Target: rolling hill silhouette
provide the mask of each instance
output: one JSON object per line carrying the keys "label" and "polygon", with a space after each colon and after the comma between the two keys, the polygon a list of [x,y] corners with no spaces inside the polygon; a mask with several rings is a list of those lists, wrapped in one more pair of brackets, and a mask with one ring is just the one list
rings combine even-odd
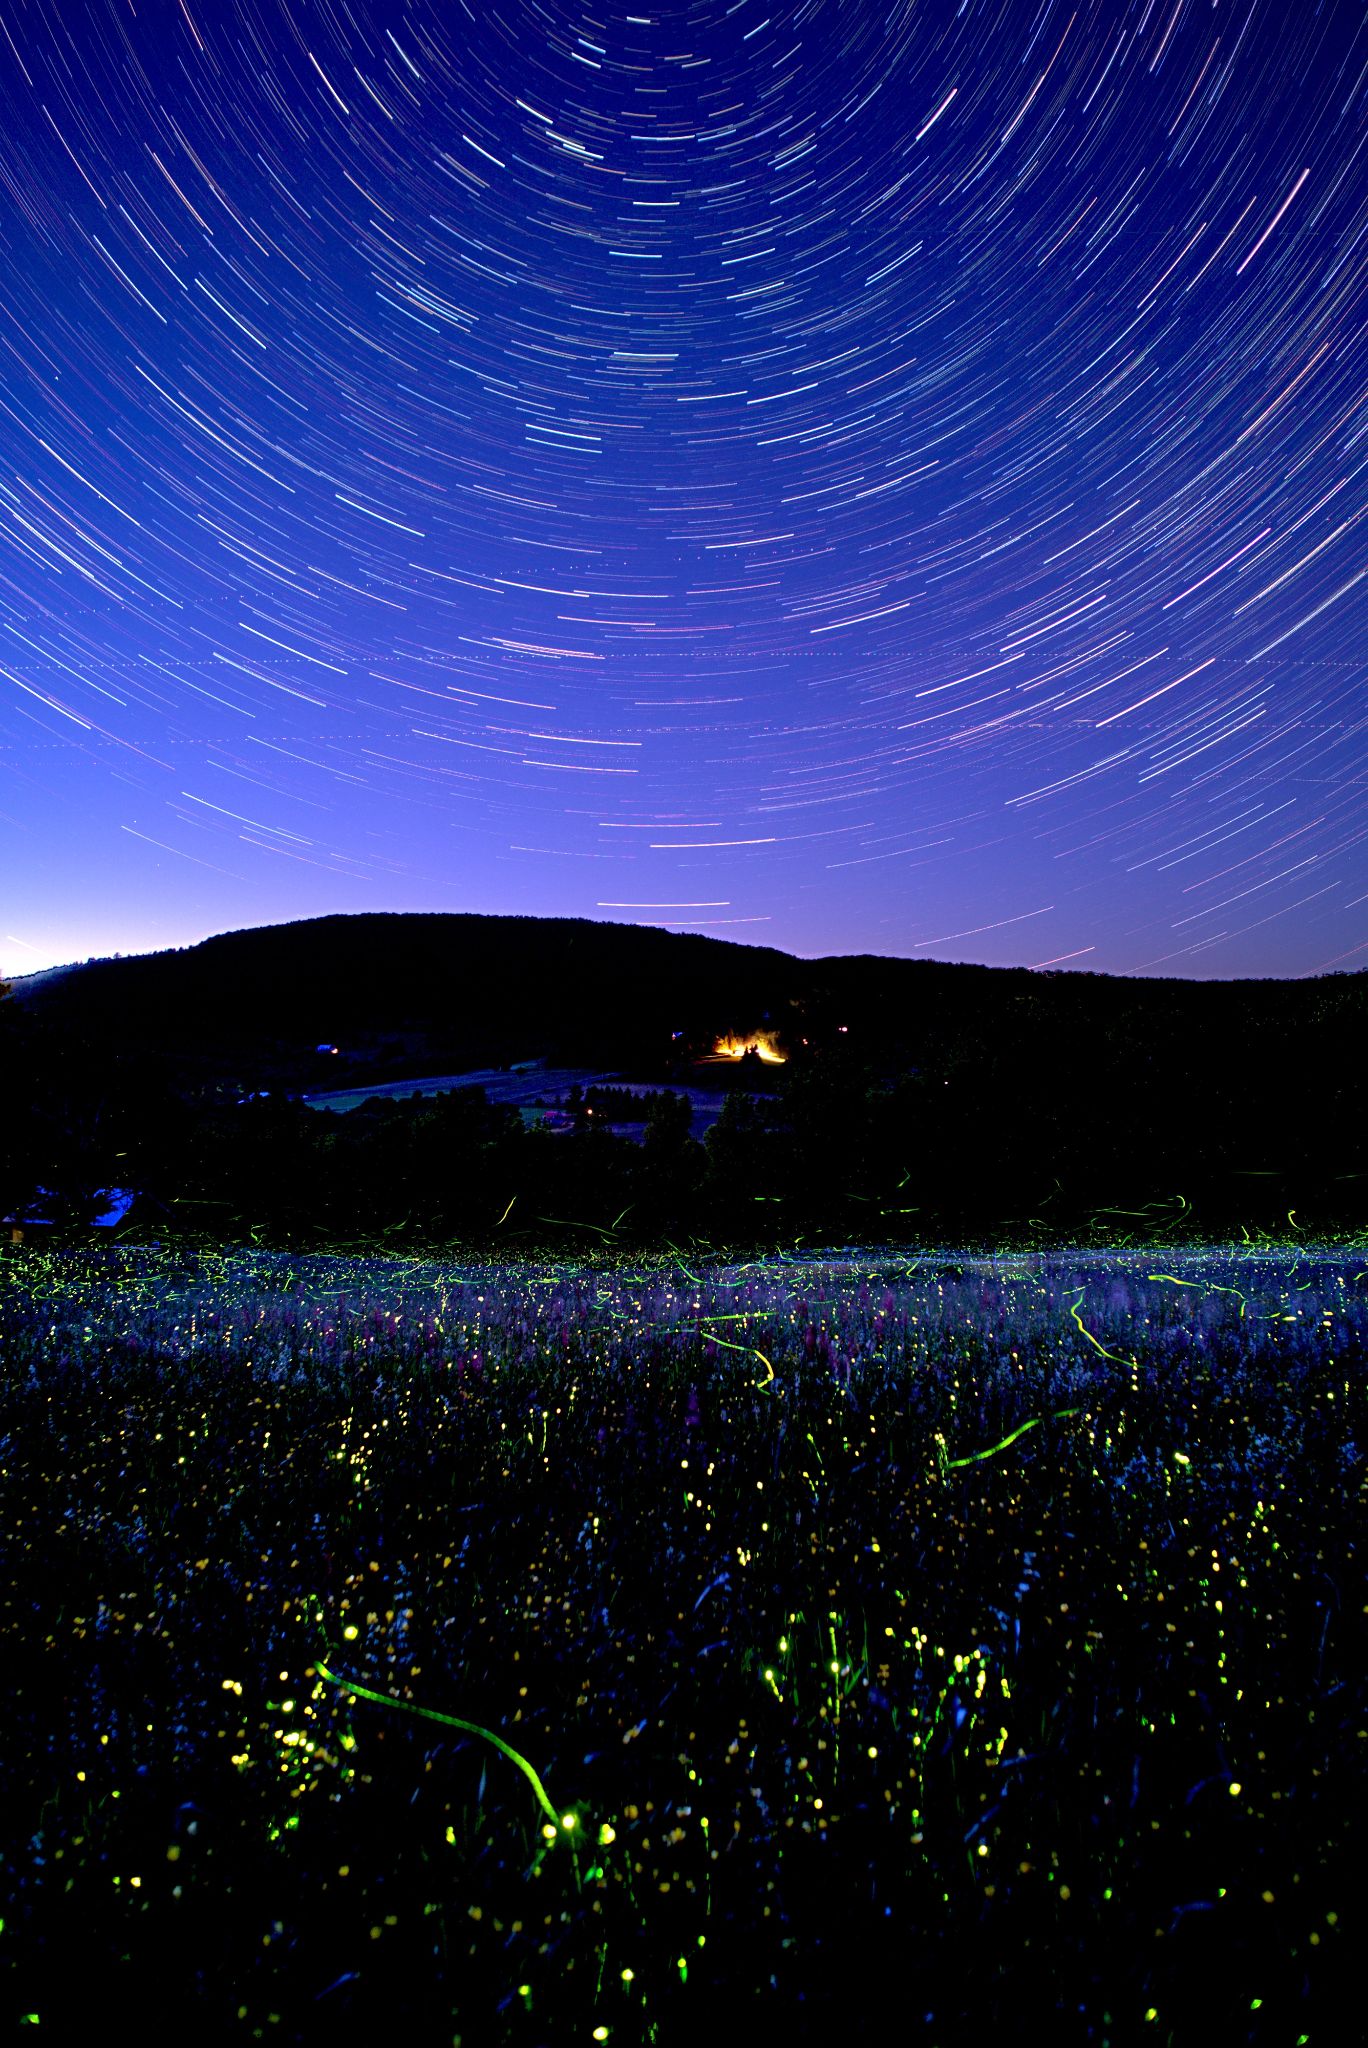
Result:
{"label": "rolling hill silhouette", "polygon": [[[227,933],[184,950],[90,962],[23,980],[0,1005],[0,1087],[11,1142],[6,1201],[27,1201],[26,1189],[71,1186],[81,1214],[119,1177],[205,1202],[245,1145],[234,1187],[294,1172],[301,1211],[343,1185],[331,1135],[288,1097],[540,1060],[670,1086],[698,1080],[692,1062],[723,1037],[766,1032],[787,1057],[779,1066],[738,1061],[728,1076],[737,1089],[781,1096],[758,1120],[732,1119],[707,1154],[659,1147],[641,1169],[595,1150],[606,1206],[713,1215],[738,1200],[779,1203],[785,1215],[835,1205],[847,1229],[903,1217],[1038,1216],[1055,1201],[1127,1216],[1137,1201],[1196,1199],[1228,1229],[1255,1212],[1283,1218],[1291,1206],[1361,1229],[1368,1178],[1368,971],[1297,981],[1198,983],[855,956],[809,959],[701,935],[574,920],[444,914],[361,914]],[[426,1210],[440,1214],[463,1146],[502,1144],[499,1113],[468,1105],[442,1110],[428,1140],[420,1108],[377,1133],[347,1186],[392,1185],[398,1210],[420,1184],[410,1148],[430,1142]],[[582,1192],[590,1154],[572,1164],[521,1153],[513,1183],[546,1168],[548,1216]]]}
{"label": "rolling hill silhouette", "polygon": [[318,1043],[389,1039],[411,1057],[492,1065],[540,1055],[563,1061],[627,1062],[658,1057],[678,1032],[694,1044],[767,1021],[789,1039],[825,1038],[844,1024],[863,1055],[878,1064],[1001,1061],[1030,1040],[1088,1045],[1088,1060],[1178,1069],[1266,1060],[1266,1104],[1295,1080],[1287,1065],[1313,1060],[1323,1085],[1361,1060],[1368,1041],[1368,971],[1297,981],[1193,982],[1026,970],[862,955],[803,960],[773,949],[685,933],[575,919],[399,913],[340,915],[219,935],[187,949],[89,962],[15,983],[14,998],[34,1024],[74,1033],[93,1046],[154,1052],[197,1068],[312,1053]]}

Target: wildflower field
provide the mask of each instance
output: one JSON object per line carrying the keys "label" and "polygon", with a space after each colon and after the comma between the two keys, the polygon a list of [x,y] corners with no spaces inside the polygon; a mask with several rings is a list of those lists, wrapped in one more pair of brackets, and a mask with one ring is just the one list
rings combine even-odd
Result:
{"label": "wildflower field", "polygon": [[738,1265],[481,1266],[127,1247],[13,1254],[0,1265],[0,2011],[56,2039],[122,2024],[142,2040],[680,2044],[781,2027],[787,2040],[874,2039],[876,2021],[925,2044],[1028,2037],[1062,2043],[1348,2043],[1368,1807],[1368,1588],[1365,1584],[1365,1255],[1307,1251],[809,1255]]}

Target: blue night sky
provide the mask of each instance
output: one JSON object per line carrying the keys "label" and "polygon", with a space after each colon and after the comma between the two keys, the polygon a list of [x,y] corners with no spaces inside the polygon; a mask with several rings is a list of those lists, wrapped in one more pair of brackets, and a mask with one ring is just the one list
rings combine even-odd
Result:
{"label": "blue night sky", "polygon": [[565,915],[686,927],[808,955],[847,951],[1189,977],[1295,976],[1368,963],[1368,649],[1364,649],[1368,223],[1368,21],[1358,0],[680,0],[634,12],[565,0],[340,1],[0,0],[0,967],[9,972],[337,911],[444,910]]}

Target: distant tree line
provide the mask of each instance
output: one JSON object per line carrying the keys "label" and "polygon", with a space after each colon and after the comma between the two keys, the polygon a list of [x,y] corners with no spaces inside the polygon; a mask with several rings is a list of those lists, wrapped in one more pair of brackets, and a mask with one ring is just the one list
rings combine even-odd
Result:
{"label": "distant tree line", "polygon": [[[1327,990],[1310,1059],[1306,1037],[1272,1024],[1221,1035],[1124,1024],[1102,1035],[1047,994],[1038,976],[1009,1014],[928,1042],[916,1071],[891,1069],[850,1038],[828,1042],[765,1075],[773,1096],[735,1092],[702,1140],[693,1135],[688,1097],[670,1090],[587,1089],[567,1132],[525,1127],[519,1111],[491,1104],[480,1087],[402,1100],[371,1100],[344,1116],[315,1110],[279,1090],[239,1100],[214,1076],[191,1080],[162,1059],[34,1018],[0,999],[0,1214],[43,1214],[68,1235],[89,1231],[113,1187],[137,1192],[123,1230],[152,1238],[180,1233],[291,1246],[454,1248],[702,1242],[733,1247],[842,1242],[919,1243],[1026,1242],[1364,1230],[1368,1225],[1368,1067],[1361,1057],[1357,1008]],[[610,1127],[630,1109],[646,1122],[640,1141]]]}

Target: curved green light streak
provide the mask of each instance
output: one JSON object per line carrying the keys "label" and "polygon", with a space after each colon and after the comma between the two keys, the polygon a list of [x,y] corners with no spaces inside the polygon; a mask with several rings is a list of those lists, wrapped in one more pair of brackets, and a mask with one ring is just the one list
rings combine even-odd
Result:
{"label": "curved green light streak", "polygon": [[1133,1356],[1127,1359],[1117,1354],[1109,1353],[1085,1327],[1078,1312],[1078,1303],[1082,1300],[1085,1289],[1080,1289],[1075,1301],[1070,1305],[1070,1312],[1079,1330],[1096,1349],[1106,1358],[1115,1362],[1128,1364],[1138,1370],[1138,1360]]}
{"label": "curved green light streak", "polygon": [[562,1816],[550,1800],[540,1779],[531,1763],[494,1732],[478,1724],[428,1708],[417,1706],[371,1690],[355,1682],[338,1677],[321,1662],[316,1660],[315,1667],[320,1677],[329,1683],[370,1702],[391,1707],[478,1736],[491,1744],[519,1768],[529,1781],[544,1812],[559,1832],[562,1825]]}
{"label": "curved green light streak", "polygon": [[616,1226],[601,1226],[578,1219],[567,1219],[544,1216],[537,1216],[537,1221],[578,1229],[587,1229],[607,1238],[613,1237]]}
{"label": "curved green light streak", "polygon": [[1074,1407],[1056,1412],[1047,1418],[1038,1417],[1028,1420],[993,1446],[959,1458],[945,1460],[946,1469],[959,1467],[994,1456],[1008,1447],[1032,1428],[1039,1426],[1043,1419],[1063,1419],[1083,1412],[1079,1407]]}
{"label": "curved green light streak", "polygon": [[1240,1314],[1243,1319],[1247,1313],[1247,1299],[1238,1289],[1218,1286],[1213,1283],[1188,1281],[1166,1273],[1152,1273],[1146,1276],[1151,1281],[1162,1281],[1181,1286],[1235,1294],[1241,1303]]}
{"label": "curved green light streak", "polygon": [[699,1325],[699,1334],[718,1345],[740,1351],[756,1357],[767,1367],[769,1377],[766,1381],[754,1383],[758,1390],[771,1384],[776,1377],[774,1368],[769,1358],[757,1348],[738,1344],[718,1336],[712,1331]]}
{"label": "curved green light streak", "polygon": [[725,1348],[729,1348],[748,1353],[753,1352],[753,1347],[742,1345],[718,1336],[709,1328],[699,1324],[698,1331],[699,1335]]}

